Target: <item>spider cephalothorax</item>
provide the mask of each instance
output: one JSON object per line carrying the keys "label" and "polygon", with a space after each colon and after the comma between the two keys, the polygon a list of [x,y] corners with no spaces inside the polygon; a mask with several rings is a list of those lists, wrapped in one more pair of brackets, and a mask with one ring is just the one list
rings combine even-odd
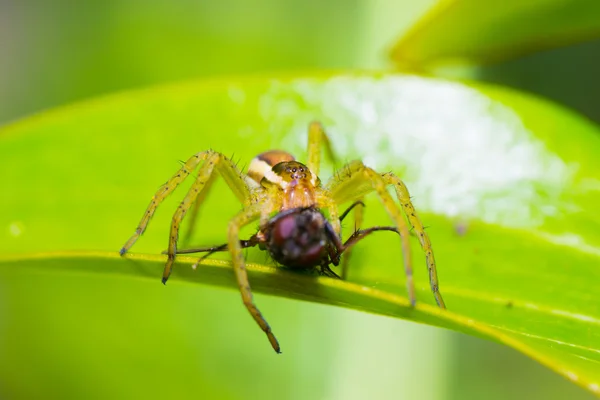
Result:
{"label": "spider cephalothorax", "polygon": [[[267,336],[274,350],[280,353],[280,347],[270,327],[254,303],[245,267],[243,248],[258,245],[269,252],[276,261],[288,266],[298,268],[321,267],[321,272],[327,275],[338,276],[329,269],[329,264],[338,265],[342,254],[367,235],[378,230],[396,231],[400,237],[409,299],[414,306],[416,300],[414,289],[408,227],[401,210],[411,224],[425,254],[432,292],[438,305],[445,308],[438,286],[436,267],[431,243],[413,206],[406,185],[392,173],[380,174],[356,160],[344,166],[343,173],[335,174],[324,187],[318,178],[322,143],[331,155],[328,139],[321,125],[313,121],[309,126],[308,161],[306,165],[296,161],[292,155],[284,151],[274,150],[263,153],[253,159],[247,175],[243,174],[231,160],[220,153],[210,150],[194,154],[174,176],[157,191],[145,212],[134,234],[121,249],[120,254],[125,254],[145,230],[158,205],[193,171],[198,168],[197,177],[172,218],[167,253],[168,257],[163,274],[163,284],[168,280],[177,253],[187,253],[206,250],[209,254],[215,251],[227,250],[231,253],[233,266],[244,305]],[[244,207],[228,224],[226,245],[207,248],[178,251],[177,244],[181,222],[192,207],[191,227],[198,209],[218,172]],[[358,229],[362,219],[360,212],[355,214],[357,230],[342,245],[341,234],[341,221],[352,207],[362,203],[361,199],[370,192],[376,192],[395,226]],[[239,240],[240,228],[256,220],[260,220],[260,230],[248,240]],[[338,204],[353,202],[349,209],[340,216],[338,212]],[[387,186],[393,186],[400,204],[399,208],[387,190]],[[322,209],[328,209],[328,219],[321,213]]]}

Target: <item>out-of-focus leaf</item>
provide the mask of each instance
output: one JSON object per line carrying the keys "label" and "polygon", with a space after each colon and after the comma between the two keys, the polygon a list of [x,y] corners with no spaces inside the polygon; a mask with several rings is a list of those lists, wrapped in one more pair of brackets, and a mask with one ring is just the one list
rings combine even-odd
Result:
{"label": "out-of-focus leaf", "polygon": [[600,33],[600,3],[593,0],[536,0],[527,2],[512,0],[501,2],[483,2],[475,0],[449,0],[439,2],[397,42],[392,52],[392,57],[397,65],[403,68],[422,70],[445,64],[460,63],[490,63],[510,58],[530,52],[569,44],[598,37]]}

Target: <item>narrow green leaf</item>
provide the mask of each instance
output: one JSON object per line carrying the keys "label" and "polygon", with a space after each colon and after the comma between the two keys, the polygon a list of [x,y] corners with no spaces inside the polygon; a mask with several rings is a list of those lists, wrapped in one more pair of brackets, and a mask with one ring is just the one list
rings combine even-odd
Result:
{"label": "narrow green leaf", "polygon": [[[6,127],[0,133],[0,168],[7,191],[2,195],[0,281],[45,271],[55,277],[99,275],[127,282],[137,276],[150,285],[158,285],[170,218],[186,188],[182,188],[162,204],[147,231],[128,257],[120,259],[116,252],[133,231],[154,191],[178,169],[178,161],[207,148],[220,150],[246,165],[255,154],[270,148],[284,148],[304,158],[308,121],[318,118],[325,124],[340,160],[359,158],[380,171],[393,170],[406,181],[417,209],[430,234],[438,264],[440,286],[449,310],[438,310],[430,293],[424,258],[415,239],[413,247],[418,304],[415,310],[408,307],[399,245],[395,236],[383,234],[362,241],[353,255],[349,282],[306,276],[271,267],[260,251],[249,252],[251,283],[255,291],[395,316],[465,332],[510,345],[594,393],[600,392],[600,307],[594,296],[599,287],[600,217],[597,207],[600,190],[600,138],[597,126],[559,107],[519,93],[488,86],[471,86],[404,75],[342,75],[292,78],[194,82],[114,95],[42,114]],[[202,211],[192,244],[224,243],[227,221],[240,207],[224,184],[218,180]],[[181,257],[175,267],[173,281],[235,287],[226,254],[221,261],[209,261],[194,271],[189,267],[194,258]],[[368,197],[365,226],[390,222],[376,198]],[[7,287],[14,304],[36,294]],[[333,169],[327,165],[321,177],[325,181]],[[279,336],[284,350],[291,344]],[[266,315],[276,332],[278,324]]]}
{"label": "narrow green leaf", "polygon": [[489,63],[511,58],[527,53],[570,44],[598,37],[600,33],[600,3],[593,0],[551,0],[488,2],[472,0],[450,0],[439,2],[397,42],[392,52],[392,58],[400,67],[418,70],[428,69],[445,64],[460,63]]}

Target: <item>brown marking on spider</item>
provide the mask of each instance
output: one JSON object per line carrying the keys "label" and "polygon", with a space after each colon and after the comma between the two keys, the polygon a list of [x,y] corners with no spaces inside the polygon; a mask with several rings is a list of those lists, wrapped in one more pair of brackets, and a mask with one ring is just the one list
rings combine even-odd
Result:
{"label": "brown marking on spider", "polygon": [[[243,209],[229,221],[226,247],[217,246],[230,251],[234,270],[244,305],[267,336],[274,350],[279,353],[280,347],[270,327],[254,303],[247,275],[242,248],[258,244],[268,250],[276,261],[300,268],[319,266],[325,275],[336,276],[329,268],[329,264],[337,265],[342,254],[367,235],[377,230],[392,230],[399,233],[410,301],[413,306],[416,301],[412,276],[412,263],[409,242],[409,230],[403,212],[414,230],[425,254],[431,289],[439,307],[446,308],[438,288],[436,267],[430,240],[411,203],[409,193],[403,182],[392,173],[378,173],[359,161],[350,162],[324,185],[318,179],[322,145],[332,157],[331,146],[321,124],[314,122],[309,125],[307,165],[297,162],[291,154],[278,150],[262,153],[252,161],[248,174],[243,174],[231,160],[222,154],[211,150],[198,153],[189,158],[178,172],[156,192],[133,235],[120,250],[121,255],[125,254],[143,233],[159,204],[193,171],[198,169],[197,177],[172,217],[167,253],[168,257],[161,282],[166,283],[176,258],[180,224],[191,207],[191,227],[194,223],[198,209],[218,172],[243,205]],[[340,220],[348,214],[338,215],[338,204],[361,201],[369,192],[376,192],[393,223],[394,227],[376,227],[363,230],[357,229],[363,216],[357,217],[356,232],[342,245]],[[239,241],[240,228],[260,219],[260,231],[247,241]],[[400,208],[387,190],[388,185],[394,187]],[[328,209],[329,220],[322,215],[321,209]]]}

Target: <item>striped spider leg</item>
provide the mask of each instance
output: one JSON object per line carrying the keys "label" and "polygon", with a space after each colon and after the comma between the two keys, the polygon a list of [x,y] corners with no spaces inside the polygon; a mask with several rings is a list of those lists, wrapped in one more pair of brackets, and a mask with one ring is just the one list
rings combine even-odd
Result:
{"label": "striped spider leg", "polygon": [[412,264],[409,240],[409,232],[407,224],[400,210],[387,190],[388,186],[393,186],[400,204],[401,208],[414,230],[426,257],[431,289],[437,304],[441,309],[446,307],[440,292],[434,255],[430,240],[412,204],[407,187],[398,177],[391,173],[385,173],[381,174],[366,166],[360,161],[353,161],[348,164],[340,171],[332,177],[325,187],[324,191],[329,203],[333,205],[350,201],[361,200],[367,193],[376,192],[381,201],[383,206],[391,218],[400,235],[405,271],[407,278],[407,289],[411,305],[415,305],[416,301],[412,271]]}

